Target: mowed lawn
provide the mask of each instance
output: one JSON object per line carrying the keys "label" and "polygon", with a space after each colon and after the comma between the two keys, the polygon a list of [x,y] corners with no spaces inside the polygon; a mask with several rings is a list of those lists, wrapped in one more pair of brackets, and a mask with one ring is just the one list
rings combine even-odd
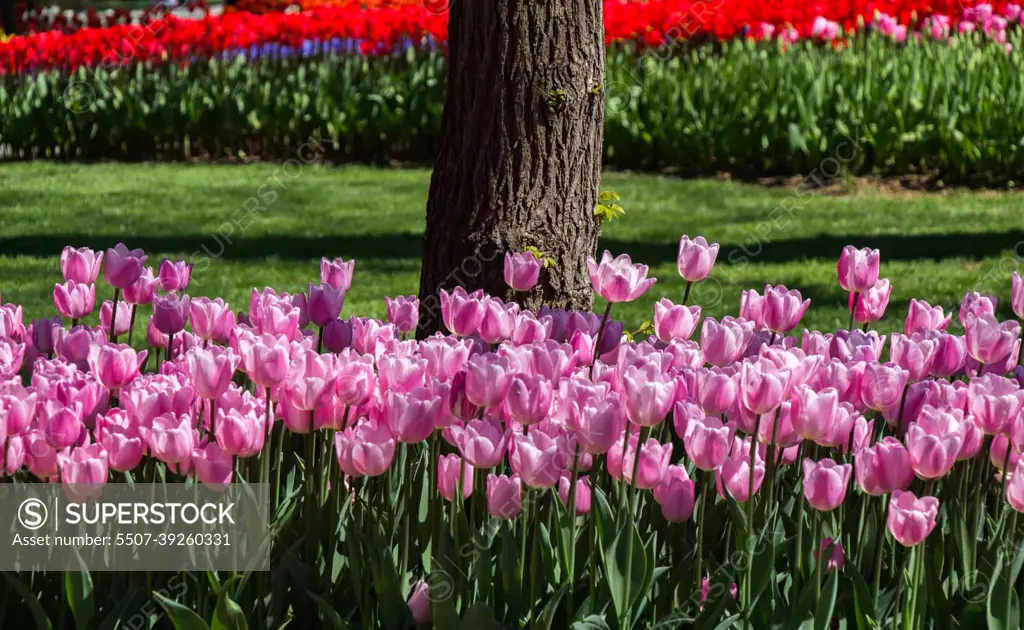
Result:
{"label": "mowed lawn", "polygon": [[[226,166],[127,164],[71,165],[32,163],[0,166],[0,293],[3,301],[24,304],[26,320],[53,313],[53,284],[60,281],[59,254],[65,245],[105,248],[119,241],[146,250],[154,267],[163,257],[196,259],[191,295],[220,296],[245,311],[251,288],[269,286],[296,293],[318,278],[320,256],[356,258],[356,276],[343,313],[384,317],[384,296],[417,293],[429,170],[384,170],[365,167],[307,167],[285,174],[277,164]],[[658,282],[640,301],[616,308],[613,314],[634,328],[652,316],[654,302],[664,296],[679,301],[685,286],[674,265],[679,237],[702,235],[723,245],[712,279],[694,295],[709,316],[737,314],[740,291],[772,283],[798,289],[813,302],[803,324],[822,330],[846,325],[845,296],[836,283],[835,262],[844,244],[878,247],[883,255],[882,273],[894,286],[888,313],[876,328],[886,331],[901,329],[909,300],[916,297],[951,308],[968,289],[997,294],[1002,317],[1009,317],[1010,276],[1024,254],[1024,197],[1014,192],[958,191],[943,193],[827,192],[806,187],[764,187],[725,181],[681,180],[666,176],[607,173],[601,188],[620,193],[626,216],[606,226],[601,246],[649,265]],[[253,196],[269,202],[272,190],[277,196],[251,216],[242,206]],[[98,300],[110,298],[110,288],[100,281]]]}

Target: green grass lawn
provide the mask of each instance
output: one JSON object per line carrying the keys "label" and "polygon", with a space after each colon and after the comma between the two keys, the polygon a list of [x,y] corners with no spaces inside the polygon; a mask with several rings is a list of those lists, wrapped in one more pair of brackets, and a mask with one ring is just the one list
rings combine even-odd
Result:
{"label": "green grass lawn", "polygon": [[[364,167],[307,167],[291,180],[280,175],[279,165],[205,166],[139,164],[67,165],[37,163],[0,166],[0,290],[4,301],[24,304],[26,320],[53,313],[52,288],[60,280],[59,253],[66,244],[104,248],[120,241],[146,250],[154,267],[162,257],[204,257],[203,248],[219,256],[196,268],[190,294],[224,297],[238,309],[246,309],[250,288],[268,286],[294,292],[317,280],[320,256],[356,258],[356,277],[344,313],[384,317],[384,296],[417,292],[428,170],[381,170]],[[606,227],[601,246],[649,265],[658,282],[640,301],[617,308],[614,314],[634,327],[652,316],[652,303],[665,296],[678,300],[685,286],[674,265],[679,235],[703,235],[723,246],[712,280],[694,295],[709,315],[737,314],[740,291],[773,283],[799,289],[813,302],[803,324],[820,329],[846,326],[845,296],[836,284],[835,261],[846,243],[882,249],[883,273],[895,285],[888,313],[878,327],[884,330],[900,329],[911,297],[953,308],[967,289],[991,292],[1000,298],[1001,317],[1009,317],[1010,275],[1024,253],[1021,195],[1013,193],[956,191],[943,194],[860,192],[846,195],[809,190],[797,198],[795,188],[767,188],[725,181],[690,181],[658,176],[608,173],[601,187],[620,193],[627,215]],[[277,199],[243,230],[235,227],[228,240],[216,235],[277,172]],[[101,299],[110,299],[108,286],[100,282]]]}

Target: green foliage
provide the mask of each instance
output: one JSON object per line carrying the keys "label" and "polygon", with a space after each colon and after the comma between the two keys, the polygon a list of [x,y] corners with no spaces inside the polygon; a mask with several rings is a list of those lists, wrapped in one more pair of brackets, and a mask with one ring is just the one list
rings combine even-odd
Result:
{"label": "green foliage", "polygon": [[[911,39],[902,46],[873,35],[864,35],[843,51],[803,42],[783,51],[778,45],[736,40],[714,45],[641,52],[621,45],[608,50],[606,82],[590,89],[606,95],[605,163],[619,168],[670,169],[685,173],[728,171],[759,175],[819,172],[821,180],[847,173],[915,173],[937,169],[954,177],[1013,180],[1024,173],[1024,56],[972,35],[954,38],[951,43]],[[76,158],[286,155],[316,130],[331,141],[327,157],[338,160],[431,162],[437,149],[447,63],[441,54],[411,51],[395,57],[323,56],[277,60],[200,60],[186,66],[138,64],[125,69],[81,69],[73,73],[43,72],[33,77],[10,76],[0,79],[0,143],[9,145],[18,157],[55,156]],[[546,98],[548,108],[564,110],[566,91],[555,87]],[[1024,50],[1018,31],[1009,36],[1015,51]]]}

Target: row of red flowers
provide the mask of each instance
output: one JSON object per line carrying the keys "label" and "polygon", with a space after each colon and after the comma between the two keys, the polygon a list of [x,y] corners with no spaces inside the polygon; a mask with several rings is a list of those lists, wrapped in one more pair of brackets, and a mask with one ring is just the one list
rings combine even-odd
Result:
{"label": "row of red flowers", "polygon": [[[236,12],[194,20],[171,16],[145,24],[119,25],[102,29],[87,28],[70,34],[54,31],[10,39],[0,44],[0,74],[48,68],[72,69],[77,67],[171,59],[180,60],[210,57],[226,51],[273,45],[302,49],[311,42],[354,41],[362,53],[389,53],[397,47],[444,42],[447,34],[447,13],[420,4],[391,5],[368,9],[358,3],[297,13],[255,14]],[[604,7],[607,43],[633,41],[648,46],[662,46],[666,41],[708,35],[718,38],[734,37],[765,25],[790,26],[801,36],[810,35],[821,16],[838,23],[846,32],[859,26],[858,16],[866,16],[869,23],[876,12],[889,14],[903,24],[914,24],[933,14],[950,15],[954,25],[963,12],[961,6],[973,5],[975,0],[835,0],[816,2],[797,0],[775,4],[752,0],[652,0],[642,3],[620,0],[605,0]],[[993,2],[995,12],[1005,12],[1009,3]]]}

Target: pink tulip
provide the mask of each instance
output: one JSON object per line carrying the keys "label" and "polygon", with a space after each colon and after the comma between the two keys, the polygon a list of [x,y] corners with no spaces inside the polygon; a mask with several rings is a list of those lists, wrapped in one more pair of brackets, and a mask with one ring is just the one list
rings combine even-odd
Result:
{"label": "pink tulip", "polygon": [[891,338],[890,360],[894,363],[908,372],[909,382],[917,382],[928,376],[932,368],[939,345],[938,341],[919,334],[908,337],[895,332]]}
{"label": "pink tulip", "polygon": [[343,292],[347,292],[351,285],[354,272],[355,261],[345,261],[341,258],[331,260],[326,258],[322,258],[321,263],[321,283],[331,286]]}
{"label": "pink tulip", "polygon": [[765,327],[765,297],[753,289],[741,292],[739,317],[753,323],[755,328],[759,329]]}
{"label": "pink tulip", "polygon": [[1018,512],[1024,512],[1024,464],[1018,462],[1012,474],[1009,478],[1007,483],[1005,496],[1007,501],[1014,510]]}
{"label": "pink tulip", "polygon": [[553,487],[558,481],[563,470],[568,469],[574,459],[567,440],[562,436],[553,436],[542,430],[535,429],[526,434],[514,434],[510,460],[512,470],[519,475],[523,482],[531,488],[544,489]]}
{"label": "pink tulip", "polygon": [[944,333],[936,335],[937,347],[930,374],[936,377],[947,377],[958,373],[964,366],[967,353],[966,343],[964,337]]}
{"label": "pink tulip", "polygon": [[534,256],[532,252],[515,253],[506,252],[504,258],[504,279],[506,284],[514,290],[522,292],[531,290],[537,283],[542,265],[542,261]]}
{"label": "pink tulip", "polygon": [[656,366],[648,364],[643,368],[628,366],[621,376],[622,391],[628,419],[635,425],[648,427],[660,424],[671,410],[676,398],[677,381],[669,375],[658,370]]}
{"label": "pink tulip", "polygon": [[663,445],[653,438],[649,438],[640,448],[639,463],[636,463],[637,439],[630,435],[629,445],[622,457],[622,478],[628,483],[633,484],[634,467],[636,470],[636,487],[643,489],[653,489],[663,480],[671,460],[672,447],[671,443]]}
{"label": "pink tulip", "polygon": [[[739,503],[745,503],[750,497],[750,483],[751,479],[750,460],[750,454],[751,443],[749,439],[744,440],[736,436],[734,440],[734,445],[729,457],[721,467],[716,472],[716,486],[720,496],[725,497],[723,488],[728,490],[729,494]],[[753,492],[757,492],[763,480],[765,473],[765,462],[759,451],[755,449],[754,456]]]}
{"label": "pink tulip", "polygon": [[1007,321],[1000,323],[993,315],[985,314],[977,316],[969,314],[965,322],[967,352],[977,361],[982,364],[996,364],[1002,362],[1013,350],[1020,337],[1021,329],[1020,324],[1014,321]]}
{"label": "pink tulip", "polygon": [[189,283],[190,283],[193,265],[183,260],[173,261],[166,259],[161,261],[158,272],[158,281],[161,289],[166,292],[182,292],[186,290]]}
{"label": "pink tulip", "polygon": [[888,305],[892,290],[890,282],[886,279],[880,279],[877,284],[864,292],[857,295],[857,300],[851,293],[850,302],[850,308],[854,313],[854,320],[860,324],[875,322],[882,318]]}
{"label": "pink tulip", "polygon": [[[44,355],[52,355],[55,348],[55,338],[56,334],[55,329],[61,327],[61,322],[60,317],[55,315],[51,318],[47,319],[46,318],[33,320],[26,334],[31,340],[32,347],[40,353]],[[9,336],[13,338],[15,335],[7,334],[2,336]]]}
{"label": "pink tulip", "polygon": [[155,296],[152,303],[154,311],[152,321],[157,330],[166,335],[176,334],[184,330],[189,315],[190,299],[187,295],[169,294],[165,296]]}
{"label": "pink tulip", "polygon": [[968,292],[964,296],[961,302],[959,310],[959,320],[966,328],[967,322],[967,316],[971,315],[978,317],[985,315],[995,316],[997,308],[997,299],[993,296],[976,292]]}
{"label": "pink tulip", "polygon": [[373,357],[366,354],[361,355],[348,348],[340,354],[337,366],[334,394],[341,403],[351,406],[358,406],[364,404],[371,399],[376,388],[377,379],[373,369]]}
{"label": "pink tulip", "polygon": [[88,248],[81,248],[65,247],[60,257],[60,267],[65,280],[83,284],[94,284],[97,278],[103,261],[103,252],[98,253]]}
{"label": "pink tulip", "polygon": [[909,376],[908,372],[902,368],[890,363],[885,364],[867,363],[861,384],[861,398],[864,408],[879,411],[898,408]]}
{"label": "pink tulip", "polygon": [[833,460],[827,458],[816,462],[806,457],[803,461],[803,475],[804,495],[808,502],[816,509],[822,511],[832,511],[841,504],[845,497],[847,488],[852,471],[852,467],[848,464],[838,465]]}
{"label": "pink tulip", "polygon": [[53,295],[56,308],[59,314],[63,317],[71,319],[81,319],[89,315],[94,309],[96,293],[96,287],[92,284],[80,284],[70,280],[62,284],[55,285]]}
{"label": "pink tulip", "polygon": [[543,341],[549,338],[552,328],[552,319],[549,317],[539,318],[530,311],[520,311],[517,315],[511,331],[510,340],[517,345],[523,345]]}
{"label": "pink tulip", "polygon": [[308,288],[308,299],[307,306],[309,319],[315,326],[322,327],[337,319],[343,307],[345,293],[327,284],[319,285],[310,284]]}
{"label": "pink tulip", "polygon": [[758,416],[774,412],[790,392],[790,374],[788,370],[780,369],[768,359],[761,358],[753,362],[745,362],[740,373],[739,390],[741,400],[746,409]]}
{"label": "pink tulip", "polygon": [[719,244],[709,244],[702,235],[691,241],[687,235],[683,235],[680,241],[677,259],[677,266],[680,276],[689,282],[700,282],[709,276],[715,262],[719,251]]}
{"label": "pink tulip", "polygon": [[852,244],[844,247],[838,262],[837,268],[840,287],[850,293],[862,293],[868,291],[878,283],[880,262],[880,254],[878,250],[871,250],[867,248],[857,249]]}
{"label": "pink tulip", "polygon": [[819,443],[826,441],[833,432],[839,406],[838,392],[833,388],[826,388],[817,392],[806,386],[802,386],[794,390],[792,415],[791,420],[795,433],[806,439]]}
{"label": "pink tulip", "polygon": [[129,250],[123,243],[119,243],[113,248],[107,249],[105,263],[103,270],[104,278],[111,286],[120,289],[124,289],[135,283],[142,274],[144,264],[147,258],[141,249]]}
{"label": "pink tulip", "polygon": [[477,332],[481,339],[488,344],[496,344],[506,340],[511,336],[515,323],[519,305],[512,303],[507,304],[496,298],[489,298],[482,301],[483,313]]}
{"label": "pink tulip", "polygon": [[123,335],[129,332],[131,316],[131,305],[125,302],[119,300],[118,303],[116,318],[113,318],[113,303],[110,301],[104,301],[100,309],[100,326],[106,335],[110,336],[111,320],[114,319],[115,327],[115,335]]}
{"label": "pink tulip", "polygon": [[231,483],[233,476],[234,461],[232,455],[224,451],[217,442],[211,442],[196,449],[192,461],[197,480],[201,483],[217,490],[225,489]]}
{"label": "pink tulip", "polygon": [[12,339],[4,337],[0,337],[0,379],[7,379],[16,377],[22,366],[25,354],[26,346],[16,342]]}
{"label": "pink tulip", "polygon": [[0,431],[6,436],[13,436],[20,435],[27,431],[36,413],[38,395],[22,386],[17,380],[13,382],[0,384],[0,418],[5,419],[0,424]]}
{"label": "pink tulip", "polygon": [[430,586],[422,579],[416,583],[407,604],[414,621],[417,625],[426,625],[430,623],[432,619],[431,610],[431,605]]}
{"label": "pink tulip", "polygon": [[522,494],[521,481],[518,475],[509,476],[489,474],[487,478],[486,495],[488,512],[491,516],[503,520],[513,520],[518,517],[522,509]]}
{"label": "pink tulip", "polygon": [[96,498],[102,494],[102,486],[106,483],[109,472],[107,454],[102,444],[96,443],[73,449],[68,457],[60,458],[60,474],[62,482],[68,489],[72,496],[77,498],[90,497]]}
{"label": "pink tulip", "polygon": [[177,416],[172,413],[165,413],[152,419],[151,426],[140,426],[139,431],[154,457],[168,464],[180,465],[191,457],[197,443],[197,435],[191,419],[188,415]]}
{"label": "pink tulip", "polygon": [[485,309],[483,292],[479,290],[469,295],[461,286],[457,286],[450,295],[442,289],[440,295],[442,318],[447,329],[456,336],[463,337],[476,333],[483,318]]}
{"label": "pink tulip", "polygon": [[540,376],[525,374],[518,374],[513,379],[504,404],[506,411],[511,418],[523,426],[533,425],[547,418],[552,405],[553,392],[550,380]]}
{"label": "pink tulip", "polygon": [[355,428],[352,433],[353,444],[352,449],[352,459],[355,469],[362,475],[373,477],[384,474],[389,468],[394,458],[396,442],[387,426],[383,422],[369,421],[360,422]]}
{"label": "pink tulip", "polygon": [[455,500],[456,486],[459,482],[460,470],[462,474],[461,488],[464,499],[470,497],[473,491],[474,470],[472,465],[466,463],[457,455],[452,454],[439,457],[437,465],[438,489],[440,495],[450,502]]}
{"label": "pink tulip", "polygon": [[1018,421],[1021,411],[1024,406],[1024,390],[1020,389],[1019,384],[1014,380],[991,374],[971,379],[968,388],[968,404],[975,421],[985,434],[991,435],[1006,434],[1010,431],[1012,424]]}
{"label": "pink tulip", "polygon": [[284,380],[288,373],[290,359],[288,342],[283,338],[268,334],[264,334],[247,341],[240,341],[238,345],[238,352],[241,358],[241,368],[257,386],[264,389],[276,386]]}
{"label": "pink tulip", "polygon": [[574,401],[570,403],[568,425],[575,433],[584,452],[594,455],[607,453],[617,442],[621,442],[621,436],[626,424],[626,409],[619,396],[613,394],[603,397],[589,398],[583,401]]}
{"label": "pink tulip", "polygon": [[190,319],[193,331],[204,341],[212,340],[224,343],[229,341],[231,332],[236,324],[236,317],[229,305],[219,298],[212,300],[203,296],[190,300]]}
{"label": "pink tulip", "polygon": [[703,419],[692,419],[687,427],[687,431],[684,437],[684,446],[687,455],[697,468],[706,471],[714,471],[721,467],[727,460],[729,456],[729,447],[732,442],[733,431],[717,418],[709,416]]}
{"label": "pink tulip", "polygon": [[60,447],[55,444],[47,433],[38,429],[31,429],[22,438],[22,452],[24,463],[32,474],[43,481],[52,481],[60,476],[60,459],[68,455],[70,450],[66,447]]}
{"label": "pink tulip", "polygon": [[154,273],[152,267],[146,267],[136,281],[132,284],[124,288],[122,296],[125,302],[134,305],[147,305],[151,303],[155,296],[157,287],[159,283],[158,278],[154,277]]}
{"label": "pink tulip", "polygon": [[391,324],[401,333],[408,333],[416,330],[418,325],[420,301],[414,296],[407,296],[409,297],[398,296],[393,301],[390,297],[385,297],[386,305],[387,321]]}
{"label": "pink tulip", "polygon": [[967,416],[964,422],[964,439],[961,448],[956,457],[957,461],[962,461],[971,460],[978,456],[984,444],[985,434],[973,417]]}
{"label": "pink tulip", "polygon": [[[576,516],[583,516],[589,513],[591,508],[592,496],[589,479],[586,475],[577,479],[576,484],[575,505],[575,512]],[[559,486],[558,495],[563,505],[569,507],[570,497],[571,480],[568,472],[564,472],[559,481]]]}
{"label": "pink tulip", "polygon": [[237,406],[218,405],[216,409],[215,435],[216,441],[222,450],[229,454],[245,458],[254,456],[263,448],[267,432],[266,413],[263,408],[264,402],[250,397]]}
{"label": "pink tulip", "polygon": [[753,335],[753,324],[744,320],[727,317],[722,318],[721,322],[709,317],[704,320],[701,332],[701,347],[708,363],[720,367],[729,365],[737,361],[746,349]]}
{"label": "pink tulip", "polygon": [[990,462],[995,469],[1001,473],[1007,470],[1013,471],[1021,459],[1021,452],[1017,445],[1015,444],[1005,436],[997,435],[991,441],[991,445],[989,451],[989,458]]}
{"label": "pink tulip", "polygon": [[695,330],[701,315],[701,308],[697,306],[691,306],[675,305],[665,297],[655,304],[655,313],[653,323],[655,335],[664,343],[670,343],[674,340],[686,340],[690,338]]}
{"label": "pink tulip", "polygon": [[469,422],[457,431],[456,444],[464,459],[478,469],[489,469],[498,465],[503,461],[511,436],[511,432],[505,428],[499,419],[492,419],[474,420]]}
{"label": "pink tulip", "polygon": [[720,415],[726,412],[732,405],[738,394],[738,377],[719,368],[710,368],[697,371],[695,399],[707,415]]}
{"label": "pink tulip", "polygon": [[760,443],[767,445],[774,444],[782,450],[798,444],[803,440],[795,431],[792,424],[794,416],[800,411],[799,405],[790,401],[784,401],[775,412],[764,417],[757,424],[757,438]]}
{"label": "pink tulip", "polygon": [[933,307],[923,300],[911,299],[909,309],[904,328],[904,334],[909,337],[918,332],[937,331],[945,330],[953,314],[945,315],[941,306]]}
{"label": "pink tulip", "polygon": [[416,443],[424,440],[435,430],[435,423],[441,407],[441,400],[425,387],[419,387],[407,393],[399,394],[390,390],[385,394],[383,411],[387,424],[396,440],[403,443]]}
{"label": "pink tulip", "polygon": [[199,396],[206,399],[215,400],[223,394],[231,383],[235,372],[240,362],[240,358],[229,348],[213,346],[206,349],[197,348],[189,351],[185,356],[192,382]]}
{"label": "pink tulip", "polygon": [[427,360],[417,357],[384,356],[377,362],[380,388],[385,391],[392,390],[398,393],[406,392],[424,385],[426,381]]}
{"label": "pink tulip", "polygon": [[845,552],[841,541],[828,537],[823,537],[815,554],[816,562],[822,562],[821,556],[831,547],[831,550],[826,561],[826,573],[829,572],[841,570],[845,563]]}
{"label": "pink tulip", "polygon": [[475,356],[469,360],[466,366],[466,396],[475,406],[488,408],[501,404],[511,387],[514,373],[510,368],[509,359],[489,353]]}
{"label": "pink tulip", "polygon": [[89,365],[92,372],[103,386],[109,390],[119,390],[130,382],[139,374],[139,370],[145,361],[148,352],[144,351],[137,353],[132,347],[125,344],[106,343],[96,348],[94,352],[90,352]]}
{"label": "pink tulip", "polygon": [[324,326],[322,333],[323,346],[328,352],[335,353],[339,353],[351,346],[353,337],[353,329],[352,325],[349,321],[337,320],[333,320]]}
{"label": "pink tulip", "polygon": [[959,410],[943,411],[926,404],[922,409],[916,422],[912,423],[907,431],[906,438],[907,449],[910,454],[912,468],[919,477],[926,479],[935,479],[943,476],[949,472],[956,460],[964,440],[963,412]]}
{"label": "pink tulip", "polygon": [[659,485],[653,489],[653,496],[656,502],[660,505],[662,513],[668,522],[683,522],[689,520],[693,515],[695,500],[695,492],[694,483],[689,478],[684,467],[677,465],[668,467],[663,479]]}
{"label": "pink tulip", "polygon": [[765,324],[770,331],[779,334],[785,334],[796,328],[810,304],[810,299],[803,300],[801,293],[795,290],[790,290],[782,285],[775,287],[768,285],[765,289],[764,306],[763,311]]}
{"label": "pink tulip", "polygon": [[909,452],[895,437],[884,437],[872,446],[866,447],[855,455],[855,466],[857,482],[863,491],[871,495],[880,496],[898,490],[906,490],[913,481],[914,475]]}
{"label": "pink tulip", "polygon": [[606,249],[599,264],[593,257],[588,257],[587,264],[592,284],[595,292],[610,303],[630,302],[636,300],[655,283],[656,279],[647,277],[648,266],[639,264],[633,264],[629,256],[624,254],[614,258]]}
{"label": "pink tulip", "polygon": [[886,340],[885,336],[879,337],[878,332],[872,331],[865,332],[858,330],[851,331],[837,330],[833,336],[829,350],[829,357],[845,362],[855,361],[874,362],[879,360]]}
{"label": "pink tulip", "polygon": [[898,542],[906,547],[912,547],[923,541],[935,527],[939,504],[938,498],[930,497],[923,497],[919,499],[912,493],[898,490],[892,493],[889,503],[888,530]]}
{"label": "pink tulip", "polygon": [[1017,317],[1024,320],[1024,278],[1015,271],[1012,276],[1011,286],[1011,307]]}
{"label": "pink tulip", "polygon": [[139,426],[150,426],[156,417],[165,414],[171,414],[176,418],[190,412],[197,398],[194,390],[190,385],[181,383],[171,375],[143,374],[137,378],[120,392],[120,402],[128,413],[131,421]]}
{"label": "pink tulip", "polygon": [[293,354],[288,375],[282,383],[282,390],[299,410],[312,411],[326,402],[333,392],[337,375],[334,356],[320,354],[307,348],[300,348]]}

